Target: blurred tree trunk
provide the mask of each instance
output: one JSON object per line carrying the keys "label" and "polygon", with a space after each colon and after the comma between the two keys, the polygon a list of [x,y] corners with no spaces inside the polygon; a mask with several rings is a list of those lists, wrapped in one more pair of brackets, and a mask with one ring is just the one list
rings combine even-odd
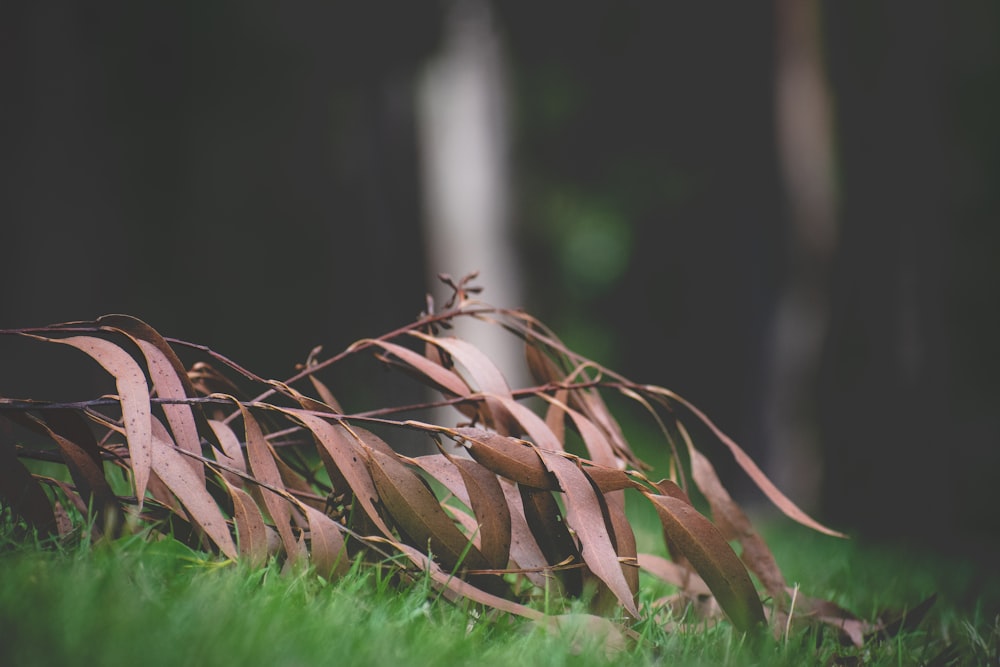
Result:
{"label": "blurred tree trunk", "polygon": [[[491,5],[485,0],[456,0],[449,5],[441,49],[429,63],[420,82],[418,113],[423,190],[425,201],[425,247],[431,283],[436,286],[435,274],[450,273],[456,280],[473,271],[479,271],[478,284],[485,286],[484,300],[500,307],[522,307],[520,272],[513,244],[510,220],[511,198],[509,155],[508,90],[503,47],[496,28]],[[462,322],[458,324],[461,334],[476,344],[501,368],[510,383],[525,383],[523,352],[518,340],[498,327]]]}
{"label": "blurred tree trunk", "polygon": [[763,402],[767,468],[777,485],[802,506],[813,509],[818,505],[821,460],[817,422],[817,379],[829,314],[829,270],[836,243],[837,226],[833,174],[832,125],[829,94],[821,50],[818,5],[800,0],[777,0],[775,4],[776,31],[775,93],[776,139],[786,207],[785,258],[786,273],[775,311],[771,337],[770,370]]}

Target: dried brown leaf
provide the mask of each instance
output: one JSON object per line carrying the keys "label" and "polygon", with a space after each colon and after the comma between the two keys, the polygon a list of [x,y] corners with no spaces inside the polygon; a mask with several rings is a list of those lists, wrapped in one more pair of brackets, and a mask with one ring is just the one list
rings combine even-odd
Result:
{"label": "dried brown leaf", "polygon": [[462,476],[450,457],[446,457],[444,454],[423,455],[410,459],[406,459],[408,463],[415,465],[444,486],[449,492],[464,504],[471,509],[471,501]]}
{"label": "dried brown leaf", "polygon": [[174,448],[172,444],[161,439],[154,434],[155,445],[152,454],[151,468],[183,505],[189,518],[210,538],[227,557],[235,558],[239,555],[227,525],[226,521],[213,497],[209,494],[201,480],[195,473],[188,459]]}
{"label": "dried brown leaf", "polygon": [[399,528],[414,544],[429,545],[431,551],[447,569],[452,570],[460,566],[473,569],[488,569],[490,565],[479,550],[475,548],[444,512],[438,501],[417,475],[396,458],[371,449],[368,460],[372,478],[379,493],[379,498]]}
{"label": "dried brown leaf", "polygon": [[191,521],[182,505],[164,482],[160,478],[155,471],[151,471],[147,487],[147,495],[153,500],[169,510],[185,521]]}
{"label": "dried brown leaf", "polygon": [[650,393],[678,402],[683,405],[709,428],[713,433],[732,453],[736,461],[779,510],[794,520],[821,533],[842,538],[847,536],[825,526],[810,517],[782,493],[747,454],[728,436],[720,429],[702,412],[693,405],[675,393],[660,387],[647,385],[643,388]]}
{"label": "dried brown leaf", "polygon": [[567,523],[575,532],[580,542],[582,558],[592,572],[612,591],[626,611],[637,619],[639,615],[632,589],[623,572],[619,557],[606,523],[602,505],[590,480],[575,463],[558,454],[544,451],[539,452],[547,468],[557,477],[564,492],[567,510]]}
{"label": "dried brown leaf", "polygon": [[205,423],[209,425],[210,429],[221,447],[211,446],[212,457],[221,465],[220,474],[230,484],[241,489],[245,488],[244,477],[239,473],[246,474],[246,463],[240,443],[236,435],[228,425],[220,421],[206,419]]}
{"label": "dried brown leaf", "polygon": [[[392,538],[393,533],[383,520],[375,505],[378,494],[368,467],[366,450],[369,446],[355,430],[349,430],[340,424],[334,425],[321,418],[303,411],[290,409],[284,411],[302,424],[311,431],[318,445],[318,450],[332,478],[342,477],[371,522],[388,538]],[[347,489],[338,489],[343,492]]]}
{"label": "dried brown leaf", "polygon": [[123,415],[123,419],[137,499],[141,511],[152,462],[152,435],[150,402],[148,386],[142,369],[129,353],[117,345],[104,339],[88,336],[73,336],[59,339],[55,338],[35,337],[51,342],[72,346],[88,354],[115,378]]}
{"label": "dried brown leaf", "polygon": [[430,384],[449,394],[456,396],[468,396],[471,392],[469,386],[457,373],[414,351],[401,345],[386,341],[370,340],[371,343],[378,346],[402,360],[430,382]]}
{"label": "dried brown leaf", "polygon": [[614,492],[604,495],[606,506],[611,528],[614,547],[619,556],[623,573],[634,598],[637,596],[639,588],[639,570],[636,538],[630,522],[625,511],[625,500],[624,493]]}
{"label": "dried brown leaf", "polygon": [[358,438],[368,448],[373,449],[390,456],[395,456],[396,452],[381,438],[375,434],[361,427],[351,424],[350,429],[353,437]]}
{"label": "dried brown leaf", "polygon": [[746,569],[717,528],[689,504],[677,498],[647,493],[659,515],[665,531],[704,580],[729,618],[738,629],[745,630],[756,624],[765,622],[763,610],[757,593]]}
{"label": "dried brown leaf", "polygon": [[[163,337],[145,322],[127,315],[108,315],[99,319],[98,323],[110,330],[122,333],[135,343],[145,358],[150,377],[157,396],[168,399],[183,399],[196,396],[195,391],[179,358]],[[182,449],[196,455],[201,455],[201,446],[194,413],[191,406],[183,403],[169,403],[161,406],[173,433],[174,442]],[[203,469],[197,472],[204,478]]]}
{"label": "dried brown leaf", "polygon": [[[412,459],[403,457],[407,463],[417,466],[427,475],[444,486],[450,494],[461,502],[469,512],[452,504],[447,503],[447,499],[442,500],[440,504],[465,530],[466,534],[471,536],[476,547],[483,551],[480,524],[471,510],[472,502],[463,477],[457,466],[453,463],[452,459],[444,454],[417,457]],[[486,471],[496,481],[497,477]],[[492,569],[503,569],[504,565]]]}
{"label": "dried brown leaf", "polygon": [[[172,449],[178,449],[178,448],[170,433],[160,420],[155,416],[151,418],[151,425],[154,441],[154,448],[164,443]],[[190,457],[182,456],[181,459],[199,479],[199,483],[204,487],[205,481],[204,468],[201,462]]]}
{"label": "dried brown leaf", "polygon": [[544,588],[546,581],[540,571],[548,565],[546,558],[534,537],[527,522],[520,493],[514,484],[500,477],[499,481],[511,518],[511,544],[510,551],[511,559],[518,567],[534,572],[528,572],[525,576],[536,585]]}
{"label": "dried brown leaf", "polygon": [[525,335],[525,355],[528,368],[531,375],[538,384],[554,384],[562,382],[565,378],[565,373],[542,348],[542,343],[529,335]]}
{"label": "dried brown leaf", "polygon": [[473,427],[462,427],[454,430],[458,435],[463,438],[472,458],[494,473],[523,485],[544,489],[558,489],[558,481],[551,475],[538,456],[537,450],[528,443],[512,437]]}
{"label": "dried brown leaf", "polygon": [[629,473],[623,470],[599,465],[591,465],[581,461],[583,471],[593,482],[602,493],[612,493],[624,490],[630,488],[636,488],[642,490],[644,487],[633,480]]}
{"label": "dried brown leaf", "polygon": [[456,466],[443,453],[412,458],[402,457],[407,463],[417,466],[428,476],[444,486],[448,493],[462,502],[465,508],[470,508],[468,512],[463,508],[457,507],[443,499],[440,504],[464,529],[466,534],[470,535],[475,546],[482,551],[482,544],[479,523],[471,511],[471,501],[461,474]]}
{"label": "dried brown leaf", "polygon": [[688,494],[676,483],[668,479],[663,479],[651,483],[662,495],[666,495],[683,501],[689,504],[692,504]]}
{"label": "dried brown leaf", "polygon": [[690,457],[692,477],[699,489],[708,501],[714,521],[727,540],[738,539],[742,547],[741,559],[757,577],[771,596],[780,610],[787,609],[786,582],[772,553],[758,533],[754,530],[749,519],[738,504],[734,502],[723,486],[710,462],[699,452],[695,449],[691,440],[681,426],[681,433],[687,445]]}
{"label": "dried brown leaf", "polygon": [[466,507],[442,502],[441,505],[447,515],[453,519],[460,526],[464,533],[481,552],[481,536],[479,532],[479,524],[471,510],[467,510]]}
{"label": "dried brown leaf", "polygon": [[[544,555],[548,565],[555,565],[565,563],[581,563],[580,552],[568,529],[561,510],[551,492],[541,489],[519,485],[518,488],[522,503],[522,510],[534,540]],[[568,594],[578,597],[582,591],[582,575],[579,569],[570,569],[556,573]]]}
{"label": "dried brown leaf", "polygon": [[411,331],[411,335],[440,347],[465,368],[475,382],[480,392],[501,395],[511,395],[510,387],[502,373],[488,356],[468,341],[454,337],[431,337],[416,331]]}
{"label": "dried brown leaf", "polygon": [[349,562],[345,542],[339,526],[331,519],[322,512],[305,504],[299,505],[305,513],[308,520],[310,535],[310,556],[317,573],[327,579],[343,576],[349,569]]}
{"label": "dried brown leaf", "polygon": [[335,412],[339,414],[343,414],[343,409],[329,388],[314,375],[310,375],[309,378],[313,386],[323,403]]}
{"label": "dried brown leaf", "polygon": [[[462,427],[450,431],[462,437],[471,457],[495,474],[523,485],[550,490],[560,490],[559,482],[543,464],[536,448],[526,441],[473,427]],[[588,463],[582,468],[604,493],[638,486],[627,473],[619,469]]]}
{"label": "dried brown leaf", "polygon": [[528,407],[508,396],[493,396],[516,421],[521,427],[521,431],[529,436],[536,446],[540,448],[555,451],[563,451],[562,443],[549,427],[547,423]]}
{"label": "dried brown leaf", "polygon": [[[667,479],[663,479],[655,482],[650,481],[650,484],[655,488],[663,495],[678,499],[688,504],[692,504],[688,495],[681,487],[671,480]],[[674,542],[671,534],[664,532],[665,543],[669,554],[677,563],[683,567],[690,567],[691,565],[684,555],[679,546]]]}
{"label": "dried brown leaf", "polygon": [[260,509],[249,494],[226,481],[226,487],[233,502],[233,517],[237,532],[239,553],[241,557],[247,560],[251,567],[259,567],[265,563],[268,555],[268,533]]}
{"label": "dried brown leaf", "polygon": [[608,408],[601,395],[595,388],[571,392],[571,403],[575,404],[579,411],[602,430],[612,445],[616,454],[632,468],[640,469],[647,468],[646,464],[635,455],[628,443],[620,426]]}
{"label": "dried brown leaf", "polygon": [[[561,449],[565,449],[565,419],[566,415],[565,408],[566,403],[569,397],[569,391],[565,389],[561,389],[556,392],[553,400],[550,403],[545,415],[545,421],[548,427],[556,437],[562,445]],[[539,393],[539,396],[546,398],[547,394]]]}
{"label": "dried brown leaf", "polygon": [[481,551],[491,567],[498,569],[507,567],[510,555],[511,538],[511,516],[503,492],[495,475],[473,460],[456,457],[453,462],[460,472],[464,481],[479,528]]}
{"label": "dried brown leaf", "polygon": [[514,426],[511,416],[496,397],[511,397],[511,390],[502,373],[487,355],[467,341],[453,337],[432,337],[417,331],[410,331],[411,335],[440,347],[465,368],[478,389],[485,397],[485,403],[488,410],[488,423],[501,433],[512,433]]}
{"label": "dried brown leaf", "polygon": [[243,472],[247,472],[246,465],[246,461],[243,448],[238,437],[229,425],[224,422],[219,420],[209,419],[208,424],[222,447],[222,452],[226,459],[225,463]]}
{"label": "dried brown leaf", "polygon": [[[237,403],[243,419],[246,438],[246,450],[250,469],[255,479],[270,487],[282,491],[286,491],[278,467],[275,462],[276,454],[267,442],[258,422],[242,403]],[[287,498],[263,486],[259,488],[260,495],[280,537],[290,562],[294,562],[299,554],[299,547],[291,529],[291,507]]]}
{"label": "dried brown leaf", "polygon": [[[621,460],[615,451],[605,432],[581,413],[564,404],[559,404],[559,408],[565,413],[569,415],[575,428],[582,438],[590,459],[596,463],[611,468],[618,468],[621,464]],[[557,400],[544,394],[539,394],[544,398],[549,401],[552,406],[557,406]]]}

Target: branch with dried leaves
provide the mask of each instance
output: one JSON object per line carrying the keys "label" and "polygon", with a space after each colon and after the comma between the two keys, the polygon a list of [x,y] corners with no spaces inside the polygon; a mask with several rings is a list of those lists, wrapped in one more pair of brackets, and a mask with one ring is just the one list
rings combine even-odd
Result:
{"label": "branch with dried leaves", "polygon": [[[779,491],[745,453],[694,406],[665,388],[637,384],[569,350],[551,331],[527,313],[495,308],[471,298],[479,288],[445,278],[455,294],[439,313],[432,304],[415,322],[321,360],[318,350],[286,381],[265,380],[207,347],[165,338],[146,323],[125,315],[2,333],[75,348],[101,365],[114,379],[118,394],[70,404],[0,397],[0,415],[43,437],[50,446],[28,447],[0,441],[0,500],[21,520],[46,536],[87,529],[113,533],[139,525],[158,528],[229,558],[259,564],[276,557],[290,565],[309,563],[324,577],[341,577],[356,558],[404,569],[394,552],[428,574],[445,595],[537,620],[546,617],[534,603],[556,590],[566,599],[596,590],[591,603],[596,614],[625,614],[623,624],[666,608],[639,609],[639,569],[675,585],[689,608],[727,617],[741,631],[767,623],[768,614],[750,575],[761,583],[774,632],[786,631],[792,606],[790,591],[768,547],[724,488],[709,461],[696,448],[681,419],[700,420],[730,450],[736,461],[777,507],[795,521],[830,535],[840,535],[811,519]],[[318,375],[357,355],[364,355],[419,381],[440,395],[440,399],[353,413],[346,411]],[[659,423],[670,458],[670,478],[655,481],[631,448],[602,395],[613,391],[639,403]],[[512,388],[494,363],[471,343],[448,333],[458,318],[474,318],[500,327],[523,340],[535,387]],[[639,494],[657,509],[670,559],[637,552],[634,532],[625,513],[625,493]],[[876,630],[831,604],[795,595],[796,620],[818,619],[841,627],[853,639]],[[422,433],[439,453],[406,458],[391,447],[393,434],[404,430]],[[463,423],[451,426],[416,418],[394,419],[448,405],[460,412]],[[63,463],[69,474],[62,480],[31,472],[31,458]],[[693,483],[709,503],[711,520],[691,504],[688,485]],[[205,358],[185,369],[176,351],[201,353]],[[125,472],[130,493],[115,493],[114,470]],[[583,453],[566,452],[567,432],[575,432]],[[530,397],[545,408],[538,414],[525,404]]]}

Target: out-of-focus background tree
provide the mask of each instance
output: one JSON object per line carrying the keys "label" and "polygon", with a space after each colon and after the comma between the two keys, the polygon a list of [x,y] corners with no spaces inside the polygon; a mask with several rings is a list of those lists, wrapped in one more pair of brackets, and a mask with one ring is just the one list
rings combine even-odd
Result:
{"label": "out-of-focus background tree", "polygon": [[[992,347],[1000,337],[1000,187],[1000,10],[990,2],[795,1],[716,8],[694,3],[534,3],[479,0],[273,3],[251,2],[4,3],[0,8],[0,220],[0,327],[28,326],[128,311],[169,335],[205,343],[269,377],[286,377],[317,343],[332,351],[410,320],[421,310],[434,273],[482,269],[487,301],[530,309],[581,351],[635,379],[670,387],[694,401],[757,457],[792,495],[835,525],[868,535],[994,548],[1000,529],[1000,411],[1000,357]],[[0,394],[79,398],[77,386],[54,387],[26,353],[27,343],[6,339],[0,357]],[[364,376],[350,389],[362,394],[401,390],[379,377]],[[731,467],[722,471],[741,495],[753,493]]]}

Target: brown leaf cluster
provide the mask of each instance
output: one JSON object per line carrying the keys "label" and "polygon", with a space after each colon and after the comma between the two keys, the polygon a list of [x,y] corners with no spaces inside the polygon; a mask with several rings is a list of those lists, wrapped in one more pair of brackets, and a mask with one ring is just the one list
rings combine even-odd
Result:
{"label": "brown leaf cluster", "polygon": [[[341,577],[356,559],[398,569],[402,577],[425,571],[448,598],[463,598],[502,611],[544,621],[536,601],[588,596],[595,614],[624,613],[626,621],[674,609],[673,623],[693,609],[724,616],[744,631],[767,621],[752,573],[771,602],[772,627],[783,630],[790,608],[788,589],[772,554],[689,437],[680,417],[706,423],[776,506],[801,524],[832,534],[789,501],[734,442],[684,399],[661,387],[639,385],[569,350],[544,325],[523,312],[498,309],[470,298],[476,291],[463,279],[442,312],[430,310],[413,323],[322,360],[317,349],[292,377],[280,382],[264,380],[211,349],[168,338],[133,317],[115,314],[90,322],[0,332],[72,347],[93,359],[113,378],[116,394],[69,405],[0,397],[0,414],[52,443],[47,449],[0,441],[0,502],[42,534],[58,535],[92,525],[95,533],[115,533],[137,525],[163,530],[230,558],[261,564],[273,557],[291,565],[309,563],[325,578]],[[333,371],[345,358],[365,355],[423,383],[441,397],[424,403],[350,412],[319,375]],[[671,478],[655,482],[633,452],[602,395],[615,392],[641,403],[662,427],[671,458]],[[470,342],[449,334],[457,318],[474,318],[495,324],[523,340],[534,387],[512,388],[496,365]],[[650,501],[659,515],[671,560],[639,552],[625,509],[626,492]],[[641,569],[678,587],[679,594],[660,608],[640,609],[637,600]],[[395,452],[391,439],[404,430],[423,434],[439,453],[410,458]],[[463,422],[447,426],[411,416],[446,404],[455,407]],[[32,458],[64,463],[70,483],[30,472]],[[857,619],[811,600],[808,614],[845,627]],[[689,478],[709,502],[711,520],[688,499]],[[131,493],[115,493],[112,477],[125,474]],[[565,450],[572,431],[583,451]],[[178,353],[201,356],[188,369]],[[536,414],[526,398],[545,408]]]}

